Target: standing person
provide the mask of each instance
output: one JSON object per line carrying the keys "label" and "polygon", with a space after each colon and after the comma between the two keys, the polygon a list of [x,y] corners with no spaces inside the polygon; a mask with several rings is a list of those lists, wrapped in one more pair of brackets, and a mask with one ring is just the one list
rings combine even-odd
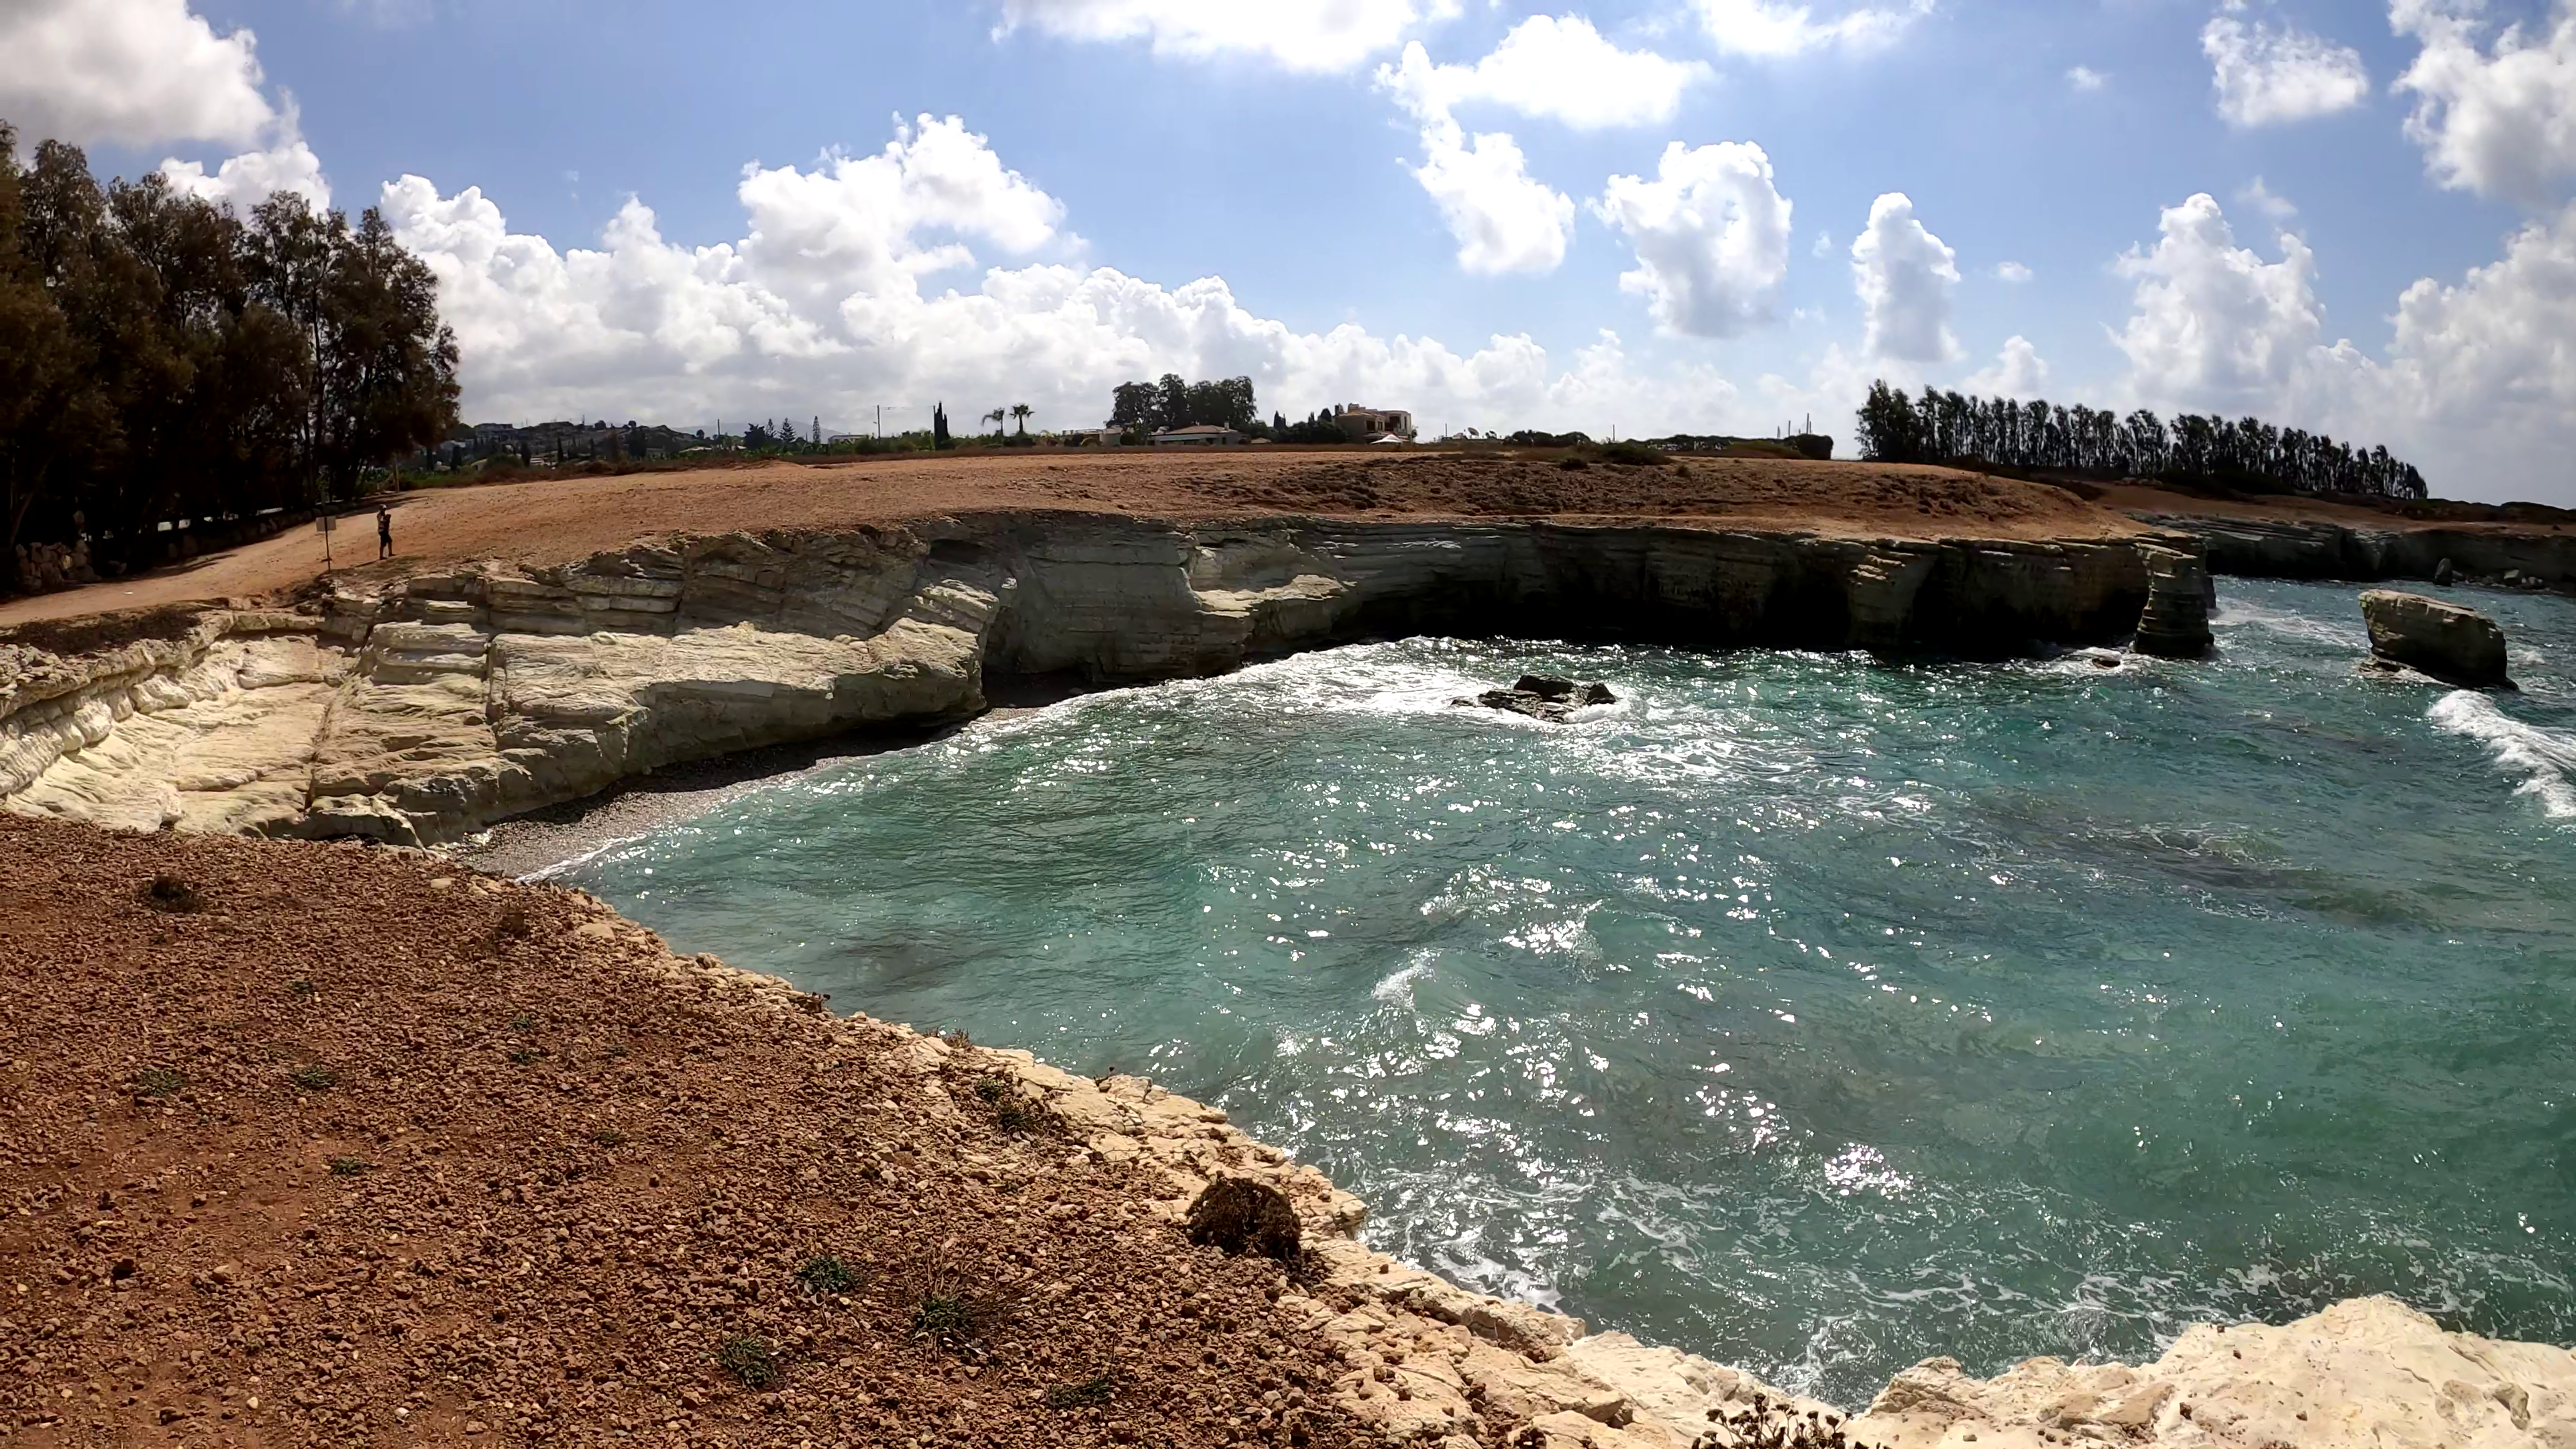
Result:
{"label": "standing person", "polygon": [[391,557],[393,553],[392,522],[389,507],[380,504],[376,517],[380,547],[379,560]]}

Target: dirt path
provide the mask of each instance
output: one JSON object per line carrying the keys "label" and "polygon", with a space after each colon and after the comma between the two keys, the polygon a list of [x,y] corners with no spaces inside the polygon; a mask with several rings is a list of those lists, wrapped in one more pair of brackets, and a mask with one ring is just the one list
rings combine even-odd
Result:
{"label": "dirt path", "polygon": [[[376,565],[371,517],[348,519],[336,550],[351,574],[412,573],[490,557],[537,565],[567,562],[653,535],[892,523],[969,511],[1037,508],[1144,514],[1188,520],[1290,513],[1372,517],[1556,517],[1574,520],[1678,519],[1717,525],[1892,537],[2094,537],[2135,531],[2124,517],[2060,489],[1933,468],[1759,460],[1696,460],[1670,467],[1561,469],[1553,462],[1455,456],[1248,452],[1180,457],[1087,452],[870,460],[811,467],[794,464],[542,481],[407,494],[395,501],[396,560]],[[272,595],[306,585],[323,573],[323,540],[308,528],[133,579],[0,603],[0,626],[188,601]]]}

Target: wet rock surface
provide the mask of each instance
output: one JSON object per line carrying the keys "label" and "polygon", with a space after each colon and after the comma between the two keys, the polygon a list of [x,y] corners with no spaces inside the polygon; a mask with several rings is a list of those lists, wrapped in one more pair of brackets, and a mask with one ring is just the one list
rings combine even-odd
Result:
{"label": "wet rock surface", "polygon": [[1511,712],[1553,723],[1568,723],[1580,709],[1617,703],[1619,698],[1604,684],[1597,682],[1582,683],[1552,676],[1524,675],[1510,688],[1487,691],[1473,698],[1454,701],[1454,705],[1483,707]]}
{"label": "wet rock surface", "polygon": [[2376,589],[2361,595],[2361,606],[2369,633],[2373,662],[2402,666],[2463,689],[2511,688],[2505,637],[2493,620],[2475,610],[2413,594]]}

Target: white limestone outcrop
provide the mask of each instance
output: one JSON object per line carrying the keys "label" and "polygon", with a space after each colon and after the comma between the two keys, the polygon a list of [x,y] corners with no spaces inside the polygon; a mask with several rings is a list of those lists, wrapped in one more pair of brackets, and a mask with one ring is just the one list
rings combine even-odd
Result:
{"label": "white limestone outcrop", "polygon": [[299,614],[209,610],[179,637],[64,658],[0,648],[0,806],[114,824],[435,843],[671,765],[871,726],[926,725],[979,711],[988,674],[1131,682],[1216,673],[1301,648],[1426,632],[1560,637],[1587,630],[1700,647],[1926,648],[1986,656],[2118,638],[2135,626],[2150,586],[2141,541],[1858,541],[1682,528],[1292,520],[1192,528],[1111,516],[1011,513],[898,528],[685,539],[646,544],[553,569],[488,566],[323,594]]}

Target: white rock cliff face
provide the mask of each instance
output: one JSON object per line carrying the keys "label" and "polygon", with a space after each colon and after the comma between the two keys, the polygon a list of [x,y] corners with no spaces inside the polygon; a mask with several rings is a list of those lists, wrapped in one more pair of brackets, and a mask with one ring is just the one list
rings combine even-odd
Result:
{"label": "white rock cliff face", "polygon": [[1677,528],[1284,521],[1197,529],[1093,515],[1005,514],[903,529],[682,539],[523,574],[494,566],[327,594],[306,614],[210,612],[183,636],[65,660],[0,648],[0,759],[0,804],[105,824],[439,843],[665,766],[870,726],[929,725],[981,710],[986,675],[1069,675],[1099,683],[1211,674],[1300,648],[1425,632],[1597,632],[1697,646],[1927,648],[1986,655],[2119,638],[2134,626],[2150,585],[2140,546],[2113,543],[1861,542]]}

